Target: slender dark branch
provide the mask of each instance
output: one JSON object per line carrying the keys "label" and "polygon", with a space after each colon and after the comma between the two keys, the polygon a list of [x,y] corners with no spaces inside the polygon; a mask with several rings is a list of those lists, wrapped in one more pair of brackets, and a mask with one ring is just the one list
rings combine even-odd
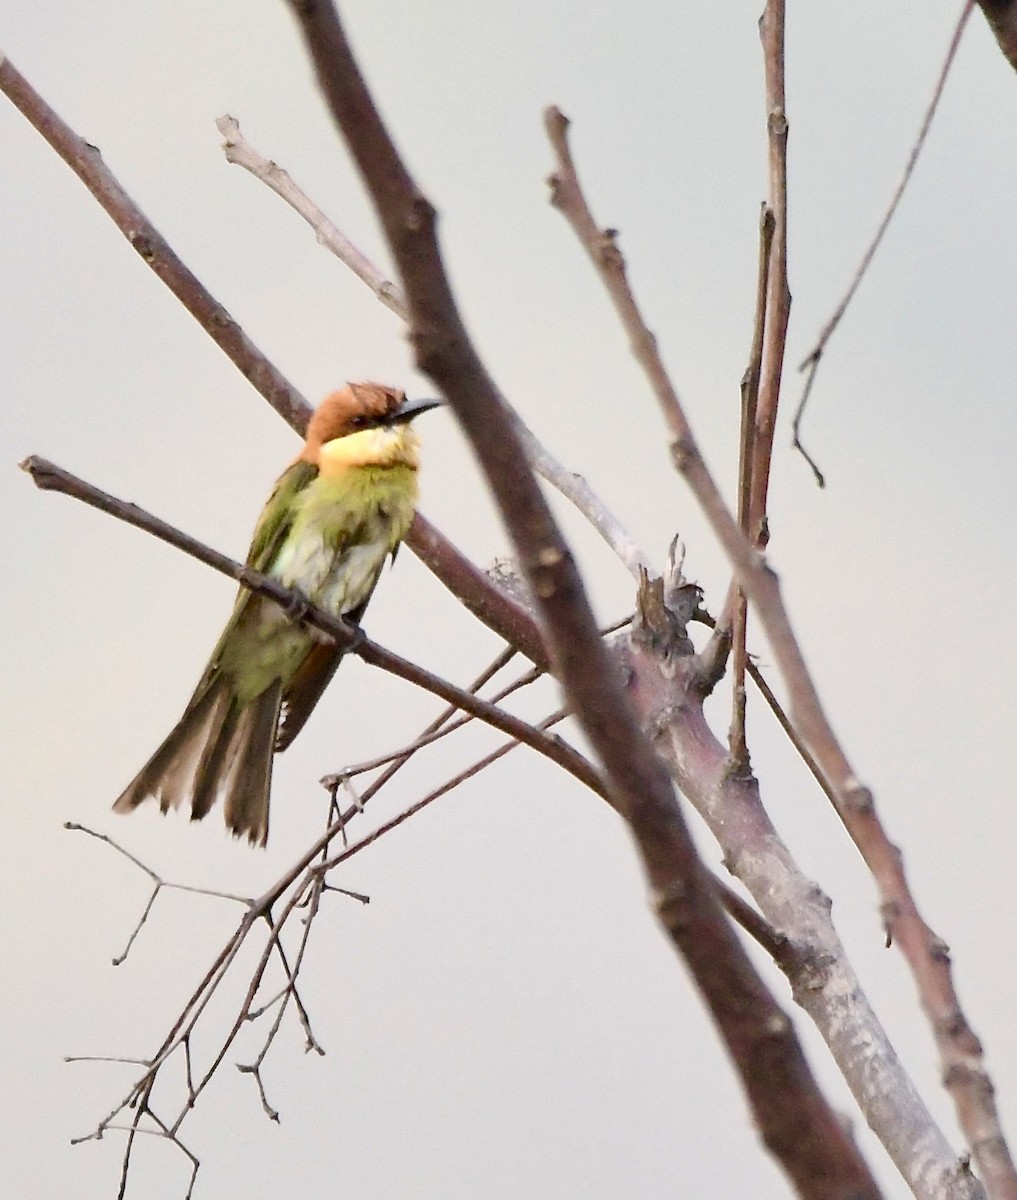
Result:
{"label": "slender dark branch", "polygon": [[[301,1019],[308,1037],[308,1049],[316,1049],[320,1055],[325,1053],[311,1034],[297,989],[297,976],[301,968],[318,911],[322,892],[322,878],[316,874],[311,881],[308,911],[304,918],[295,960],[291,968],[284,958],[286,975],[284,987],[277,998],[277,1010],[261,1049],[252,1063],[237,1064],[237,1069],[242,1073],[253,1075],[257,1086],[263,1110],[272,1121],[279,1122],[279,1113],[268,1102],[261,1071],[264,1062],[280,1030],[290,999],[294,1001],[301,1013]],[[282,942],[280,938],[277,943],[278,951],[283,954]],[[253,1019],[255,1014],[248,1012],[249,1019]]]}
{"label": "slender dark branch", "polygon": [[759,25],[763,50],[768,147],[769,204],[774,220],[772,244],[768,258],[768,291],[758,401],[756,409],[748,527],[752,543],[761,548],[768,544],[767,501],[773,446],[791,305],[787,268],[787,159],[788,123],[785,106],[784,45],[785,0],[767,0]]}
{"label": "slender dark branch", "polygon": [[[398,286],[381,271],[337,228],[279,165],[260,154],[241,134],[238,121],[225,115],[215,123],[225,138],[223,148],[227,161],[240,165],[287,202],[314,230],[317,240],[353,271],[389,309],[405,321],[409,318],[407,302]],[[517,413],[512,413],[517,430],[532,468],[573,503],[615,552],[638,581],[640,567],[650,571],[650,561],[615,515],[607,510],[582,476],[564,466],[543,446]]]}
{"label": "slender dark branch", "polygon": [[[613,797],[635,835],[660,921],[688,964],[735,1059],[767,1141],[805,1196],[848,1196],[879,1195],[863,1163],[816,1088],[789,1024],[759,979],[723,912],[686,828],[668,776],[646,742],[600,639],[575,564],[532,475],[501,395],[469,341],[445,275],[435,234],[435,210],[416,186],[394,148],[356,64],[332,4],[291,0],[326,100],[368,187],[387,237],[408,300],[417,362],[449,398],[485,471],[542,618],[554,666],[571,708],[605,767]],[[811,1132],[807,1143],[802,1140],[803,1121]]]}
{"label": "slender dark branch", "polygon": [[[442,796],[472,778],[517,747],[519,742],[511,739],[476,761],[358,841],[322,862],[316,869],[323,872],[333,869],[418,813]],[[720,902],[729,915],[768,953],[775,963],[787,966],[793,957],[794,951],[788,940],[778,933],[762,915],[720,878],[710,872],[710,877]],[[569,715],[564,710],[560,710],[539,723],[537,729],[546,730]],[[416,745],[404,753],[406,757],[417,749]]]}
{"label": "slender dark branch", "polygon": [[[742,534],[705,463],[689,423],[628,285],[619,252],[604,258],[598,238],[582,241],[618,311],[633,345],[641,347],[646,374],[674,437],[671,449],[675,466],[691,489],[734,568],[737,580],[756,610],[787,688],[792,722],[829,785],[837,813],[861,853],[879,889],[888,930],[908,962],[940,1053],[944,1077],[948,1080],[968,1143],[992,1161],[987,1171],[1006,1181],[1008,1200],[1017,1200],[1017,1184],[979,1042],[964,1017],[942,942],[921,916],[908,883],[901,854],[880,822],[871,791],[859,780],[823,709],[815,683],[806,664],[781,595],[779,579],[758,550]],[[565,140],[568,121],[555,109],[547,114],[548,132],[559,161],[555,201],[583,240],[588,211]]]}
{"label": "slender dark branch", "polygon": [[[871,264],[907,188],[928,135],[973,6],[973,0],[966,0],[952,37],[931,99],[901,178],[874,236],[865,252],[845,293],[821,331],[815,344],[799,366],[799,370],[806,373],[806,379],[793,421],[793,444],[802,454],[812,469],[819,487],[825,486],[824,477],[800,441],[800,429],[806,407],[812,391],[820,361],[831,338],[842,320]],[[1017,20],[1015,20],[1013,46],[1017,48]],[[985,10],[993,6],[982,4]]]}
{"label": "slender dark branch", "polygon": [[541,669],[549,670],[549,661],[538,623],[524,607],[491,581],[488,575],[459,553],[421,514],[417,512],[411,536],[407,541],[416,555],[471,613]]}
{"label": "slender dark branch", "polygon": [[[417,814],[436,800],[450,792],[472,778],[517,747],[520,743],[513,738],[472,763],[439,785],[413,804],[366,835],[361,839],[324,861],[316,869],[324,872],[332,870]],[[567,716],[563,709],[539,722],[537,729],[547,730]]]}
{"label": "slender dark branch", "polygon": [[807,746],[792,723],[757,665],[749,658],[747,669],[750,677],[779,724],[822,791],[836,809],[836,795]]}
{"label": "slender dark branch", "polygon": [[[228,312],[183,263],[102,160],[100,152],[72,130],[19,73],[9,60],[0,56],[0,88],[77,175],[148,266],[172,292],[269,404],[299,433],[304,433],[311,409],[301,394],[248,338]],[[546,659],[535,624],[521,615],[491,583],[418,513],[406,540],[406,544],[474,614],[501,636],[520,638],[520,648],[537,663]]]}
{"label": "slender dark branch", "polygon": [[99,150],[77,135],[44,101],[7,58],[0,58],[0,88],[81,180],[106,211],[134,249],[262,395],[290,425],[301,430],[309,417],[309,407],[295,387],[260,353],[226,309],[214,299],[180,259],[104,164]]}
{"label": "slender dark branch", "polygon": [[[339,771],[327,774],[320,781],[324,788],[334,794],[342,784],[361,774],[397,764],[401,766],[419,751],[456,731],[474,719],[468,714],[460,715],[457,706],[449,705],[411,742],[394,751],[371,759],[346,766]],[[508,647],[466,688],[473,695],[508,664],[515,652]],[[542,672],[532,669],[495,694],[490,700],[495,704],[541,677]]]}
{"label": "slender dark branch", "polygon": [[[756,305],[749,361],[741,382],[741,399],[738,488],[738,522],[744,536],[761,544],[765,537],[765,523],[754,531],[751,526],[752,487],[757,410],[766,330],[772,243],[775,225],[772,209],[764,203],[760,215]],[[746,699],[745,678],[747,661],[747,602],[743,591],[733,583],[737,593],[728,599],[733,608],[732,652],[732,715],[729,744],[733,772],[742,776],[749,771],[749,754],[746,736]]]}
{"label": "slender dark branch", "polygon": [[529,724],[376,644],[362,633],[264,575],[221,554],[134,505],[111,496],[38,456],[31,456],[20,464],[40,489],[57,491],[83,502],[159,538],[254,591],[299,614],[299,619],[332,639],[334,643],[372,664],[444,699],[552,759],[601,796],[605,786],[594,766],[566,742],[539,733]]}
{"label": "slender dark branch", "polygon": [[740,389],[742,407],[739,446],[738,501],[738,522],[744,534],[759,545],[765,545],[765,530],[761,527],[754,529],[749,525],[752,494],[753,453],[757,435],[756,422],[768,317],[768,305],[773,241],[775,234],[775,220],[772,208],[764,203],[760,211],[755,313],[749,360],[742,378]]}

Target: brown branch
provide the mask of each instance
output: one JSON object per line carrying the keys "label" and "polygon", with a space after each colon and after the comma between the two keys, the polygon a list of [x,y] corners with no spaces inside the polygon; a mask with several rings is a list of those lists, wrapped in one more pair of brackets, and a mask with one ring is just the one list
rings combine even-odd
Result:
{"label": "brown branch", "polygon": [[227,113],[216,120],[216,127],[224,139],[222,148],[227,162],[241,166],[271,189],[296,211],[314,231],[316,240],[344,263],[374,294],[381,303],[402,320],[406,319],[405,302],[397,285],[383,274],[328,218],[295,183],[289,173],[277,163],[259,154],[242,135],[238,121]]}
{"label": "brown branch", "polygon": [[332,4],[310,0],[291,0],[326,100],[375,203],[409,301],[412,340],[420,368],[435,381],[452,404],[480,460],[540,610],[554,664],[570,705],[608,773],[612,794],[634,832],[661,922],[690,968],[736,1062],[766,1142],[792,1176],[802,1196],[878,1195],[862,1162],[814,1084],[789,1023],[762,985],[724,916],[677,807],[669,778],[646,744],[602,644],[573,561],[529,470],[512,421],[466,334],[445,276],[435,235],[435,213],[400,161],[358,70]]}
{"label": "brown branch", "polygon": [[419,512],[413,526],[411,547],[416,555],[471,613],[541,669],[548,670],[549,662],[538,624],[527,610],[503,590],[494,585],[488,575],[458,552]]}
{"label": "brown branch", "polygon": [[752,538],[753,532],[750,526],[750,513],[752,501],[753,453],[757,433],[756,424],[766,332],[768,327],[768,304],[771,273],[772,250],[775,232],[775,220],[772,208],[763,203],[760,210],[756,297],[751,345],[748,362],[740,385],[741,405],[738,487],[738,524],[747,538]]}
{"label": "brown branch", "polygon": [[[4,92],[82,181],[144,261],[193,316],[255,388],[298,433],[304,433],[311,409],[303,397],[248,338],[239,326],[178,257],[103,162],[99,151],[74,132],[49,106],[8,60],[0,55],[0,91]],[[538,662],[539,632],[513,609],[495,586],[418,514],[405,542],[462,602],[499,635],[520,637],[522,651]]]}
{"label": "brown branch", "polygon": [[[449,705],[411,742],[394,751],[370,759],[345,766],[340,771],[327,773],[319,782],[334,797],[339,788],[357,776],[382,768],[401,766],[422,749],[446,737],[474,719],[468,714],[460,714],[457,706]],[[505,666],[514,655],[514,651],[507,647],[468,687],[469,693],[475,693]],[[532,669],[496,692],[491,699],[493,703],[499,703],[508,696],[541,678],[544,672]]]}
{"label": "brown branch", "polygon": [[749,523],[750,541],[762,549],[770,539],[767,521],[767,496],[791,302],[787,272],[787,152],[788,124],[785,109],[784,66],[784,0],[767,0],[760,25],[764,64],[768,141],[769,206],[773,215],[774,226],[769,261],[767,306],[758,401],[755,418]]}
{"label": "brown branch", "polygon": [[[775,223],[772,208],[763,204],[760,215],[756,302],[752,342],[748,364],[742,378],[740,392],[741,399],[738,484],[738,524],[744,536],[752,540],[751,516],[755,447],[757,440],[757,413],[767,322],[771,257]],[[729,744],[733,773],[740,775],[749,773],[749,754],[746,736],[746,698],[745,677],[748,660],[747,645],[747,602],[743,591],[736,587],[736,593],[725,606],[725,613],[729,612],[728,603],[733,605],[732,636],[732,716]],[[723,630],[713,638],[725,636]]]}
{"label": "brown branch", "polygon": [[[128,1134],[121,1169],[121,1197],[124,1193],[136,1133],[148,1133],[166,1137],[187,1153],[177,1131],[224,1060],[242,1027],[274,1007],[278,1008],[263,1047],[253,1064],[239,1064],[239,1069],[253,1075],[265,1113],[274,1119],[277,1115],[268,1103],[261,1074],[262,1063],[278,1032],[288,1000],[292,997],[307,1039],[307,1048],[323,1053],[314,1036],[296,982],[321,891],[339,891],[365,902],[366,898],[326,883],[324,874],[336,864],[327,862],[326,847],[343,829],[348,816],[343,815],[277,883],[258,899],[228,898],[241,900],[248,910],[179,1014],[154,1057],[149,1060],[127,1060],[144,1067],[144,1072],[121,1101],[87,1137],[73,1139],[75,1143],[102,1137],[107,1131],[122,1130]],[[271,931],[256,968],[247,985],[245,998],[208,1068],[196,1079],[192,1068],[191,1039],[198,1022],[258,920],[265,919]],[[183,1055],[187,1094],[185,1102],[172,1122],[163,1121],[149,1103],[157,1077],[165,1063],[179,1050]],[[280,959],[284,973],[284,987],[256,1010],[253,1005],[273,951]],[[282,929],[295,910],[305,908],[309,897],[311,907],[303,919],[296,960],[290,967],[281,940]],[[362,840],[342,856],[343,860],[367,846],[424,805],[420,805]],[[484,767],[484,759],[425,798],[427,803]],[[104,835],[93,835],[108,843],[157,882],[157,874]],[[780,948],[779,938],[766,941],[766,923],[756,914],[746,919],[766,943]],[[135,1111],[131,1125],[124,1127],[113,1123],[128,1106]],[[520,743],[514,739],[487,758],[491,761]],[[272,915],[274,905],[290,891],[278,919]],[[559,713],[541,723],[544,729],[562,719]],[[150,1130],[140,1123],[146,1116],[159,1128]],[[203,893],[205,889],[185,889]]]}
{"label": "brown branch", "polygon": [[[747,662],[747,672],[783,731],[822,791],[836,808],[835,793],[782,706],[760,669],[750,656]],[[709,682],[721,678],[716,673],[717,656],[721,654],[723,640],[721,636],[721,649],[712,653],[713,639],[700,657],[701,664],[706,670]],[[716,632],[720,630],[724,616],[716,622],[707,611],[700,606],[694,618]],[[709,694],[709,689],[704,689],[697,680],[696,693],[704,697]],[[736,587],[731,594],[737,594]]]}
{"label": "brown branch", "polygon": [[[905,169],[877,231],[865,252],[844,295],[820,333],[816,342],[799,367],[799,371],[807,372],[804,386],[793,421],[793,444],[802,454],[812,469],[819,487],[825,486],[824,477],[800,441],[800,428],[816,377],[820,361],[830,340],[843,318],[868,270],[898,207],[911,178],[924,145],[941,98],[965,28],[973,6],[973,0],[966,0],[963,10],[956,26],[930,102],[927,108],[917,137],[912,147]],[[1017,47],[1017,22],[1014,24],[1014,46]]]}
{"label": "brown branch", "polygon": [[152,890],[139,918],[129,936],[123,951],[112,958],[112,965],[119,966],[126,960],[133,945],[145,925],[162,890],[175,890],[197,895],[229,900],[249,906],[251,902],[249,898],[214,890],[167,881],[108,836],[75,822],[64,822],[64,829],[84,833],[110,846],[148,876],[152,883]]}
{"label": "brown branch", "polygon": [[[281,1027],[290,998],[302,1009],[297,988],[297,976],[301,968],[315,918],[318,914],[323,886],[321,875],[314,875],[310,890],[308,910],[302,921],[302,929],[295,959],[291,969],[287,963],[285,985],[275,1000],[277,1010],[263,1044],[253,1062],[235,1064],[241,1073],[252,1075],[256,1084],[263,1110],[270,1120],[280,1122],[279,1113],[268,1102],[261,1071],[264,1062]],[[301,1014],[308,1037],[308,1049],[314,1048],[321,1055],[324,1051],[313,1037],[306,1023],[306,1014]],[[250,1012],[248,1004],[247,1019],[254,1020],[262,1013]],[[281,941],[276,942],[277,948],[282,953]],[[262,1007],[261,1012],[267,1009],[267,1005]]]}
{"label": "brown branch", "polygon": [[[479,773],[521,744],[513,739],[506,742],[444,782],[405,810],[332,858],[323,860],[318,870],[330,870],[367,845],[394,829],[441,797]],[[730,916],[779,964],[786,966],[794,957],[794,949],[786,938],[773,929],[764,917],[721,879],[710,873],[719,901]],[[437,738],[472,720],[468,715],[442,727],[455,710],[451,708],[438,718],[408,747],[391,755],[322,778],[322,784],[334,794],[353,773],[390,764],[383,776],[359,797],[361,809],[381,786],[416,753]],[[537,676],[533,672],[496,693],[494,700],[499,701]],[[569,715],[566,710],[560,710],[538,723],[537,728],[544,731]],[[343,814],[342,821],[347,822],[350,814]],[[603,797],[611,806],[611,796]]]}
{"label": "brown branch", "polygon": [[292,384],[257,350],[225,308],[215,300],[179,258],[105,165],[98,149],[77,135],[41,98],[7,58],[0,58],[0,88],[92,193],[134,249],[269,403],[294,428],[302,429],[310,413],[306,402]]}
{"label": "brown branch", "polygon": [[831,919],[829,899],[797,866],[766,813],[756,779],[732,776],[729,756],[707,722],[696,678],[697,664],[690,658],[679,671],[635,646],[629,654],[631,693],[646,726],[655,731],[655,746],[670,765],[678,785],[702,817],[721,848],[726,865],[748,889],[770,927],[786,939],[787,951],[773,958],[786,975],[796,1000],[813,1020],[870,1125],[919,1200],[984,1200],[983,1190],[951,1148],[901,1064],[850,963]]}
{"label": "brown branch", "polygon": [[[336,256],[393,312],[406,322],[409,317],[407,302],[400,288],[381,271],[350,241],[277,163],[264,157],[242,136],[238,122],[229,115],[217,119],[216,126],[224,138],[223,149],[227,161],[242,167],[276,193],[310,225],[319,243]],[[543,446],[517,413],[512,412],[516,428],[532,468],[575,505],[637,580],[640,567],[650,571],[650,560],[618,518],[606,508],[582,476],[568,469]]]}
{"label": "brown branch", "polygon": [[691,428],[629,288],[620,252],[603,255],[603,241],[580,189],[566,141],[567,120],[556,110],[549,110],[547,129],[559,161],[555,201],[576,231],[616,307],[640,362],[645,364],[646,373],[674,439],[671,449],[675,465],[687,482],[733,566],[738,581],[757,613],[788,691],[791,720],[829,784],[838,814],[859,850],[878,887],[888,932],[904,953],[939,1050],[944,1079],[948,1080],[962,1127],[985,1177],[999,1180],[994,1197],[1017,1200],[1017,1175],[1013,1172],[980,1045],[962,1013],[943,944],[921,917],[909,888],[899,850],[890,841],[877,815],[871,791],[859,781],[825,714],[784,606],[777,576],[740,531],[702,457]]}
{"label": "brown branch", "polygon": [[604,795],[604,784],[593,765],[565,742],[542,735],[527,723],[376,644],[359,631],[271,579],[215,551],[140,508],[104,492],[40,457],[33,455],[20,464],[40,489],[60,492],[149,533],[273,601],[366,662],[406,680],[469,713],[552,759],[599,795]]}

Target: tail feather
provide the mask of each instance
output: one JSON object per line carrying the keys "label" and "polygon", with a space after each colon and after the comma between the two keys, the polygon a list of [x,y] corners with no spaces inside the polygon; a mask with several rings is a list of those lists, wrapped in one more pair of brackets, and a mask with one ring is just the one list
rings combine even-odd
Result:
{"label": "tail feather", "polygon": [[114,804],[114,811],[129,812],[149,798],[156,799],[164,813],[189,801],[192,821],[204,818],[220,796],[225,800],[225,822],[236,836],[247,836],[252,843],[266,844],[268,827],[269,794],[276,729],[280,713],[282,688],[280,680],[245,706],[239,709],[224,682],[213,685],[192,703],[160,747]]}
{"label": "tail feather", "polygon": [[202,820],[215,804],[223,780],[236,749],[239,724],[243,714],[225,688],[221,688],[214,707],[215,719],[211,722],[210,735],[207,739],[196,767],[191,794],[191,820]]}
{"label": "tail feather", "polygon": [[222,777],[226,824],[237,837],[246,835],[251,843],[267,844],[270,790],[276,736],[282,700],[282,681],[278,681],[244,709],[234,741],[235,750]]}
{"label": "tail feather", "polygon": [[175,727],[113,805],[115,812],[130,812],[149,798],[158,800],[162,813],[178,807],[193,794],[200,764],[207,744],[215,738],[224,716],[223,702],[229,700],[220,689],[209,688],[204,694],[193,700]]}

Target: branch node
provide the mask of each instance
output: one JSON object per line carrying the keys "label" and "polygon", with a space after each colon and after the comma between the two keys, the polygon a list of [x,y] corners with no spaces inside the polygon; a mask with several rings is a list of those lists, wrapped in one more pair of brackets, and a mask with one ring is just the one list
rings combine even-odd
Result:
{"label": "branch node", "polygon": [[698,449],[691,435],[682,435],[672,440],[669,447],[670,456],[676,469],[680,474],[686,474],[690,468],[699,458]]}
{"label": "branch node", "polygon": [[[643,570],[637,594],[636,614],[631,627],[631,637],[634,644],[667,661],[694,654],[694,646],[687,633],[686,623],[702,594],[696,585],[686,584],[684,589],[693,589],[695,596],[684,597],[683,611],[676,611],[667,604],[663,577],[652,578]],[[682,619],[684,609],[689,609],[688,616]]]}
{"label": "branch node", "polygon": [[856,777],[850,776],[844,782],[842,793],[842,802],[846,810],[860,816],[868,816],[874,812],[874,799],[871,790],[860,782]]}
{"label": "branch node", "polygon": [[[932,935],[929,940],[928,951],[931,958],[935,961],[945,965],[949,964],[951,960],[951,953],[949,944],[944,940],[936,935]],[[963,1018],[958,1010],[957,1017],[963,1023]]]}
{"label": "branch node", "polygon": [[668,930],[673,930],[680,927],[687,917],[691,893],[691,889],[686,881],[679,878],[671,881],[664,886],[650,890],[651,908]]}

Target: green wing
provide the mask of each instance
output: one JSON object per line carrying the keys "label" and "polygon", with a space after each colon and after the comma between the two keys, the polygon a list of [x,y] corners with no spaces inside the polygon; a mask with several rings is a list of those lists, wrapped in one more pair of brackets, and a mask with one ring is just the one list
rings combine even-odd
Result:
{"label": "green wing", "polygon": [[[267,573],[292,524],[296,497],[318,476],[318,467],[299,459],[280,476],[264,508],[256,526],[246,560],[247,565],[262,573]],[[241,586],[231,615],[214,650],[188,707],[192,707],[205,692],[218,673],[219,662],[224,647],[232,635],[250,603],[257,598],[246,588]]]}
{"label": "green wing", "polygon": [[[289,467],[279,478],[263,510],[253,535],[246,561],[249,566],[261,572],[266,572],[292,525],[296,497],[318,476],[318,467],[299,459]],[[250,594],[246,589],[242,589],[238,602]]]}

